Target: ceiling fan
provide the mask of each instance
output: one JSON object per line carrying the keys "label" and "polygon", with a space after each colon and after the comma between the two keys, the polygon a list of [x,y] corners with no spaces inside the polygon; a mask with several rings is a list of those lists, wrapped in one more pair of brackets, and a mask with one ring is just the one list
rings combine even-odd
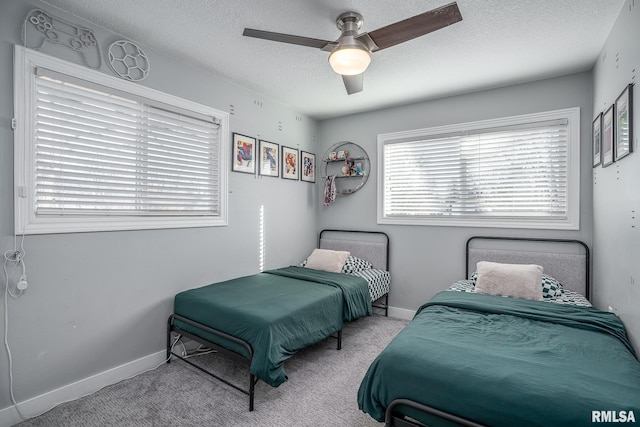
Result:
{"label": "ceiling fan", "polygon": [[335,72],[342,75],[346,90],[349,95],[363,90],[363,74],[371,60],[371,53],[390,47],[435,31],[462,20],[457,3],[452,3],[372,31],[358,34],[358,30],[362,27],[363,21],[362,16],[355,12],[346,12],[337,17],[336,24],[341,33],[340,37],[335,41],[331,41],[246,28],[242,34],[246,36],[316,48],[329,52],[329,63]]}

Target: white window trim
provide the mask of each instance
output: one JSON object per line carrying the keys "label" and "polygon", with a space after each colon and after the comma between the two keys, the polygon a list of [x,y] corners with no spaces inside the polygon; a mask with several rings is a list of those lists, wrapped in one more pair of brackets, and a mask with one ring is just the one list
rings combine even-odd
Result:
{"label": "white window trim", "polygon": [[[377,224],[406,225],[428,225],[441,226],[538,229],[579,230],[580,214],[580,107],[566,109],[472,122],[382,134],[377,135]],[[396,141],[412,140],[437,135],[459,133],[502,126],[516,125],[526,121],[530,122],[550,120],[564,118],[569,119],[568,132],[568,161],[567,184],[568,194],[566,218],[560,219],[479,218],[437,217],[438,218],[414,217],[385,217],[384,212],[384,144]]]}
{"label": "white window trim", "polygon": [[[16,45],[14,52],[14,114],[17,120],[14,132],[14,177],[15,229],[17,234],[36,234],[128,230],[178,228],[224,226],[228,225],[228,200],[229,114],[225,112],[127,81],[123,80]],[[36,217],[33,199],[34,172],[33,157],[33,144],[27,142],[35,140],[34,129],[29,126],[34,120],[31,104],[35,88],[34,76],[37,67],[42,67],[109,87],[187,110],[218,118],[220,122],[220,211],[219,216],[155,217],[103,217],[99,218],[73,217]]]}

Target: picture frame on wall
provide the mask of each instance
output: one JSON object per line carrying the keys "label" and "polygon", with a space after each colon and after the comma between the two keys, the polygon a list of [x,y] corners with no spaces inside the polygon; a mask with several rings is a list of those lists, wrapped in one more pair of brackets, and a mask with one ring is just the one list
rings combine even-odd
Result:
{"label": "picture frame on wall", "polygon": [[252,137],[234,132],[232,135],[232,171],[251,174],[255,174],[256,170],[256,163],[255,159],[256,147],[256,139]]}
{"label": "picture frame on wall", "polygon": [[282,146],[282,178],[284,179],[299,180],[299,151],[290,147]]}
{"label": "picture frame on wall", "polygon": [[279,163],[279,144],[274,143],[262,140],[259,141],[260,146],[259,157],[259,175],[266,176],[279,177],[279,172],[280,168]]}
{"label": "picture frame on wall", "polygon": [[632,102],[632,89],[633,85],[629,84],[618,97],[615,102],[615,148],[614,153],[616,162],[631,153],[633,149]]}
{"label": "picture frame on wall", "polygon": [[301,151],[301,180],[307,182],[315,183],[316,158],[315,154],[303,151]]}
{"label": "picture frame on wall", "polygon": [[601,164],[602,160],[602,155],[601,151],[602,145],[602,113],[600,113],[592,123],[592,144],[593,162],[592,166],[595,167]]}
{"label": "picture frame on wall", "polygon": [[602,166],[606,167],[614,162],[614,137],[615,139],[614,130],[614,107],[612,104],[604,113],[602,117],[602,149],[601,147],[602,155]]}

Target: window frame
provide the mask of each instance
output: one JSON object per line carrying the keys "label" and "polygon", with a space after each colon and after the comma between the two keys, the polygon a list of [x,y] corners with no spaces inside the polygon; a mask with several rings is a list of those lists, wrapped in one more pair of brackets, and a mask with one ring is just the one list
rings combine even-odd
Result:
{"label": "window frame", "polygon": [[[580,107],[492,119],[381,134],[377,137],[377,223],[381,224],[468,227],[538,229],[579,230],[580,226]],[[567,203],[566,216],[562,218],[505,217],[493,218],[487,217],[481,218],[476,216],[470,217],[426,216],[384,216],[385,195],[384,180],[385,176],[384,163],[384,148],[386,144],[424,139],[447,135],[466,133],[504,127],[558,119],[568,119],[567,134]]]}
{"label": "window frame", "polygon": [[[138,84],[123,80],[17,45],[14,51],[14,195],[15,229],[17,234],[37,234],[133,230],[228,226],[228,179],[229,113]],[[220,175],[219,180],[219,215],[152,216],[37,216],[35,210],[34,192],[35,178],[34,153],[35,129],[35,77],[38,66],[96,84],[174,107],[178,110],[185,110],[215,118],[220,124],[218,154]]]}

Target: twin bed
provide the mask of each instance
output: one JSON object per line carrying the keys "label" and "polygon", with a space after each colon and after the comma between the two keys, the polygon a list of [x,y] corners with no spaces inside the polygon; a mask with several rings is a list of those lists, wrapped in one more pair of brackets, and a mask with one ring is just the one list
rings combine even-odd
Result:
{"label": "twin bed", "polygon": [[[513,239],[474,237],[467,242],[466,279],[458,281],[421,306],[413,319],[372,362],[360,385],[357,398],[359,408],[388,427],[429,426],[571,426],[592,425],[593,420],[640,418],[640,365],[620,320],[613,314],[590,307],[589,248],[579,240]],[[341,331],[346,322],[371,314],[376,307],[387,315],[389,286],[389,239],[384,233],[325,230],[320,235],[318,248],[349,252],[351,257],[339,274],[297,266],[274,270],[183,292],[175,297],[174,313],[168,320],[167,353],[202,368],[172,351],[173,336],[183,336],[246,361],[249,366],[248,388],[240,387],[210,372],[204,371],[249,396],[249,410],[254,408],[254,385],[260,379],[275,387],[287,379],[283,363],[299,349],[336,334],[338,350],[342,346]],[[506,297],[485,293],[486,268],[525,264],[537,274],[533,280],[539,300]]]}
{"label": "twin bed", "polygon": [[[175,356],[249,396],[249,411],[254,410],[255,384],[260,379],[275,388],[287,379],[283,363],[298,350],[336,334],[338,351],[342,344],[342,330],[345,323],[371,314],[374,308],[387,311],[390,276],[388,270],[388,258],[389,240],[385,233],[373,232],[325,230],[320,233],[318,249],[333,251],[348,258],[341,263],[339,272],[308,268],[305,264],[281,268],[181,292],[174,298],[174,313],[168,318],[167,341],[167,360]],[[176,336],[188,338],[220,352],[245,361],[249,364],[249,379],[247,387],[243,387],[202,368],[196,363],[173,351]]]}
{"label": "twin bed", "polygon": [[[594,309],[584,296],[589,296],[589,252],[585,244],[575,241],[497,238],[472,238],[467,244],[467,279],[457,282],[420,307],[412,321],[394,338],[369,367],[358,392],[359,407],[387,426],[447,426],[454,425],[477,426],[586,426],[602,419],[627,419],[640,416],[640,366],[621,322],[614,314]],[[492,267],[502,268],[507,264],[531,264],[543,266],[545,275],[536,276],[533,282],[540,285],[540,300],[533,300],[478,293],[481,282],[480,269],[485,261],[493,262]],[[506,240],[513,240],[514,250],[495,249],[506,244]],[[474,244],[489,247],[473,248]],[[471,274],[478,265],[478,274]],[[543,247],[532,251],[531,246]]]}

